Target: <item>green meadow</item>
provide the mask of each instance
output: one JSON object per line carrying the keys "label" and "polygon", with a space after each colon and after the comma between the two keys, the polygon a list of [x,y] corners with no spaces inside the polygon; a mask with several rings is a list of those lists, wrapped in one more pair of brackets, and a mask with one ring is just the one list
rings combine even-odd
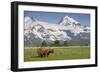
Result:
{"label": "green meadow", "polygon": [[53,54],[51,53],[48,57],[44,57],[40,58],[42,57],[37,57],[37,49],[36,48],[38,47],[25,47],[24,50],[24,61],[27,62],[31,61],[29,62],[34,61],[44,61],[57,60],[67,60],[80,59],[86,59],[90,58],[90,46],[71,46],[67,47],[50,47],[54,49],[54,53]]}

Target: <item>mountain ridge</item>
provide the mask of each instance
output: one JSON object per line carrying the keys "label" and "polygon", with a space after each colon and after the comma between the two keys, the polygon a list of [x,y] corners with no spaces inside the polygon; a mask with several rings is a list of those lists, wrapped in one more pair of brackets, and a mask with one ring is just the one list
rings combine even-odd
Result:
{"label": "mountain ridge", "polygon": [[[81,38],[84,38],[81,40],[84,40],[85,39],[86,40],[84,37],[82,37],[83,35],[84,34],[88,33],[86,34],[90,35],[90,29],[89,27],[85,27],[80,24],[81,23],[72,18],[68,16],[65,16],[61,21],[59,24],[54,24],[42,21],[40,21],[31,17],[25,17],[24,20],[25,27],[24,28],[24,42],[26,43],[33,44],[35,43],[33,43],[35,39],[41,40],[40,41],[41,43],[44,39],[45,40],[48,42],[59,40],[60,41],[70,41],[75,40],[72,38],[79,37],[79,41]],[[90,39],[90,37],[86,37],[89,39]],[[77,39],[76,43],[78,41]]]}

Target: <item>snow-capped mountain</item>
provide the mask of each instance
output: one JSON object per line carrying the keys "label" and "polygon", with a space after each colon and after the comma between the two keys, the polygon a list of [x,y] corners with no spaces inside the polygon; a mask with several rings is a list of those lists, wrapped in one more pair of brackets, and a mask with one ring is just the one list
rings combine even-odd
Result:
{"label": "snow-capped mountain", "polygon": [[68,16],[64,16],[66,17],[63,17],[59,23],[59,24],[64,25],[74,25],[72,26],[76,25],[80,25],[80,23],[72,18]]}
{"label": "snow-capped mountain", "polygon": [[49,42],[57,40],[62,41],[71,41],[75,39],[77,36],[79,41],[79,37],[81,39],[89,39],[89,36],[84,36],[87,34],[89,35],[90,33],[90,29],[89,27],[85,27],[80,24],[79,22],[72,18],[68,16],[65,16],[65,17],[61,19],[61,20],[58,24],[54,24],[42,21],[40,21],[31,17],[25,17],[24,20],[25,27],[24,28],[24,39],[25,43],[30,44],[34,43],[33,42],[37,43],[41,43],[41,41],[45,40]]}

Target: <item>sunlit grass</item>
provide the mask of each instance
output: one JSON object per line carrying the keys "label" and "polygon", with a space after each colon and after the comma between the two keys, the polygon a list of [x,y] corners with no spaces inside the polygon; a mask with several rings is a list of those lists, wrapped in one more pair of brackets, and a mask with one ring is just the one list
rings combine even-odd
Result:
{"label": "sunlit grass", "polygon": [[88,46],[81,46],[79,47],[64,47],[54,48],[54,53],[49,55],[48,57],[44,57],[40,58],[42,57],[37,57],[36,47],[30,47],[32,48],[26,47],[25,46],[24,53],[24,60],[25,62],[32,61],[41,61],[54,60],[65,60],[78,59],[86,59],[90,58],[90,47]]}

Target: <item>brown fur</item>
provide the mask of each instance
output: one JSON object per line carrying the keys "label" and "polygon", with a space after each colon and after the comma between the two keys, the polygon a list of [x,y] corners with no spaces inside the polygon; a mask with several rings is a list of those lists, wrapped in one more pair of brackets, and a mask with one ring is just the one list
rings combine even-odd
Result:
{"label": "brown fur", "polygon": [[42,47],[37,49],[37,53],[39,57],[45,57],[49,56],[49,54],[54,52],[54,50],[47,47]]}

